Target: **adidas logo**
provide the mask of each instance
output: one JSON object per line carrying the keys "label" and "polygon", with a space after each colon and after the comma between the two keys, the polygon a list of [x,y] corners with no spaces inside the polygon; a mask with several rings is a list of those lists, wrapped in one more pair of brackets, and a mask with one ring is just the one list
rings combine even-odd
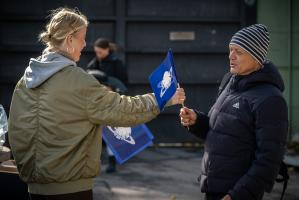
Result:
{"label": "adidas logo", "polygon": [[236,103],[232,105],[234,108],[239,109],[239,102]]}

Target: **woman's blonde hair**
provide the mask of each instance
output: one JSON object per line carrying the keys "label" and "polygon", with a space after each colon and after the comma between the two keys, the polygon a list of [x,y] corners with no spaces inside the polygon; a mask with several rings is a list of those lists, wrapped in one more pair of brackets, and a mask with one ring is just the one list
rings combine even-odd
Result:
{"label": "woman's blonde hair", "polygon": [[46,30],[40,33],[39,38],[40,41],[47,45],[47,49],[50,50],[54,48],[58,48],[60,46],[67,36],[76,32],[80,29],[88,26],[88,22],[86,16],[81,13],[76,9],[63,8],[59,8],[57,9],[52,11],[50,15],[49,15],[51,18],[49,22],[46,26]]}

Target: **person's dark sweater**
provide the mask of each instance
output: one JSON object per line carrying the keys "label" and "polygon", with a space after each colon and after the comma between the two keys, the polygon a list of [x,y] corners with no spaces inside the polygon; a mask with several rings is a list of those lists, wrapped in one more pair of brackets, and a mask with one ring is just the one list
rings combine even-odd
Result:
{"label": "person's dark sweater", "polygon": [[123,64],[121,60],[116,57],[113,53],[110,53],[105,59],[101,60],[95,57],[89,62],[87,66],[87,70],[95,69],[100,70],[104,72],[109,76],[112,76],[117,78],[121,80],[125,85],[128,83],[128,79],[127,70],[125,66]]}

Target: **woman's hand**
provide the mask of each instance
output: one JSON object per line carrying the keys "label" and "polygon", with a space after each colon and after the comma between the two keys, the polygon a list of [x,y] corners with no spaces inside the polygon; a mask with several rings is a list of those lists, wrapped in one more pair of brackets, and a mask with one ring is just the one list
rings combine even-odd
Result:
{"label": "woman's hand", "polygon": [[173,97],[171,98],[169,103],[171,104],[169,105],[183,104],[186,98],[184,89],[182,88],[177,88],[177,89]]}
{"label": "woman's hand", "polygon": [[190,109],[186,107],[182,107],[180,111],[181,123],[183,126],[190,126],[195,124],[197,117],[197,115],[193,109]]}

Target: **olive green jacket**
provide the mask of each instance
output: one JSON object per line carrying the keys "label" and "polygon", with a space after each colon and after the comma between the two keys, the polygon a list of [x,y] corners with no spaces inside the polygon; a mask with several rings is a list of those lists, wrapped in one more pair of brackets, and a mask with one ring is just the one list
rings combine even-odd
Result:
{"label": "olive green jacket", "polygon": [[86,73],[81,69],[72,65],[63,68],[55,73],[41,84],[33,88],[26,87],[25,76],[19,81],[15,89],[12,100],[9,118],[9,139],[14,157],[15,158],[21,179],[28,183],[29,193],[46,195],[72,193],[92,189],[92,179],[99,174],[100,168],[101,140],[101,126],[104,125],[126,127],[144,123],[156,117],[159,113],[156,101],[152,93],[133,97],[121,96],[117,93],[109,91],[94,78]]}

